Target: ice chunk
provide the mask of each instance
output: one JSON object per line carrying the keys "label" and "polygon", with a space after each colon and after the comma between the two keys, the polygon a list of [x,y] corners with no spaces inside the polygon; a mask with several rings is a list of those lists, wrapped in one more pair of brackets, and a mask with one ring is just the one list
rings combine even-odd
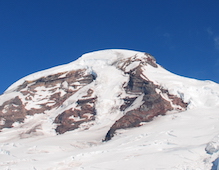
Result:
{"label": "ice chunk", "polygon": [[212,154],[218,152],[219,150],[219,135],[217,135],[217,136],[213,138],[211,142],[208,143],[205,149],[208,154]]}

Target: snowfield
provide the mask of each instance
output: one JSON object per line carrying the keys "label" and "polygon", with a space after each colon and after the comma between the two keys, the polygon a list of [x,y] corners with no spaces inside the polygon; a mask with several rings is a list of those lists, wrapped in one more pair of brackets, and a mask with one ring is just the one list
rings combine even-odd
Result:
{"label": "snowfield", "polygon": [[[86,54],[74,62],[39,72],[23,78],[12,85],[6,91],[0,98],[0,106],[7,98],[9,99],[18,94],[14,89],[25,81],[31,81],[47,75],[68,71],[80,68],[88,68],[89,72],[97,75],[96,81],[84,87],[80,90],[86,90],[92,87],[98,92],[97,95],[99,99],[96,105],[97,113],[97,118],[95,121],[82,125],[79,129],[67,132],[61,135],[57,135],[54,130],[53,120],[56,113],[53,109],[46,114],[37,114],[27,117],[24,123],[14,123],[13,128],[3,129],[0,133],[0,169],[3,170],[218,170],[217,163],[217,159],[219,156],[219,84],[209,81],[203,81],[182,77],[171,73],[160,66],[157,69],[149,65],[144,69],[144,75],[154,82],[169,90],[172,94],[176,95],[189,103],[188,110],[178,113],[170,112],[166,115],[157,117],[151,122],[143,123],[141,127],[117,130],[115,135],[109,142],[102,142],[104,136],[109,129],[115,119],[119,119],[122,116],[120,112],[111,109],[122,104],[116,97],[124,94],[121,87],[123,83],[128,81],[126,76],[122,74],[120,70],[110,66],[116,61],[131,56],[141,57],[144,53],[127,50],[105,50]],[[66,107],[77,98],[70,98],[63,103]],[[127,68],[128,70],[136,67],[137,63],[133,63]],[[45,91],[40,94],[46,97],[48,93]],[[59,111],[64,108],[61,107],[57,109]],[[138,106],[138,101],[133,105]],[[143,101],[139,96],[139,102]],[[75,95],[80,97],[80,93]],[[0,123],[4,123],[2,119]]]}

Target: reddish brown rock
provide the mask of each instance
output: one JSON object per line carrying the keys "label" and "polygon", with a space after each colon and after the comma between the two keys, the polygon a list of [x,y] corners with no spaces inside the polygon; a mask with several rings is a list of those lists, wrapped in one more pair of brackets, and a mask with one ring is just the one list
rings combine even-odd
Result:
{"label": "reddish brown rock", "polygon": [[17,96],[16,97],[10,100],[3,103],[4,104],[0,106],[0,120],[3,121],[0,125],[0,129],[5,128],[10,128],[14,122],[22,122],[24,119],[26,115],[25,116],[25,111],[26,111],[22,103],[21,99]]}
{"label": "reddish brown rock", "polygon": [[[172,106],[176,104],[178,110],[185,110],[188,104],[184,102],[183,101],[182,99],[176,96],[169,94],[168,90],[166,90],[150,81],[147,78],[143,73],[143,72],[140,64],[139,66],[127,73],[128,75],[129,73],[129,81],[126,87],[125,88],[127,94],[130,94],[143,95],[142,102],[144,103],[139,106],[139,107],[132,110],[126,111],[134,102],[138,98],[127,98],[129,97],[124,98],[124,103],[121,107],[120,109],[124,112],[124,116],[115,122],[107,133],[105,137],[104,141],[106,141],[110,140],[118,129],[123,129],[140,126],[141,121],[142,122],[147,122],[151,121],[155,117],[161,115],[165,115],[166,112],[169,111],[176,109]],[[160,90],[162,94],[166,94],[167,95],[169,100],[163,98],[161,94],[157,93],[156,89]]]}
{"label": "reddish brown rock", "polygon": [[[81,99],[77,101],[78,106],[77,104],[76,108],[72,108],[68,110],[65,111],[56,117],[54,123],[58,124],[56,131],[57,133],[62,134],[66,132],[66,131],[70,131],[78,128],[82,123],[94,120],[96,115],[95,104],[96,98],[87,98],[85,99]],[[81,109],[78,109],[79,108]]]}
{"label": "reddish brown rock", "polygon": [[[25,100],[23,102],[20,97],[16,96],[16,97],[5,102],[0,106],[0,119],[1,123],[0,125],[0,129],[13,127],[12,126],[14,122],[23,122],[27,114],[28,115],[32,115],[40,113],[46,113],[44,112],[54,108],[59,107],[63,104],[63,102],[75,93],[81,88],[92,82],[95,78],[95,76],[86,72],[86,70],[78,69],[80,70],[69,71],[71,72],[65,72],[47,76],[48,77],[42,77],[34,81],[26,81],[17,88],[16,91],[19,91]],[[36,101],[41,103],[36,107],[27,108],[26,106],[30,103],[35,102],[32,100],[38,100]],[[49,94],[42,99],[40,92],[45,91]],[[43,87],[43,90],[36,90],[41,87]],[[88,96],[92,93],[89,91]],[[62,89],[62,92],[65,94],[60,94]],[[44,100],[46,102],[40,102]],[[87,108],[84,105],[83,108]],[[65,86],[63,85],[65,82]]]}

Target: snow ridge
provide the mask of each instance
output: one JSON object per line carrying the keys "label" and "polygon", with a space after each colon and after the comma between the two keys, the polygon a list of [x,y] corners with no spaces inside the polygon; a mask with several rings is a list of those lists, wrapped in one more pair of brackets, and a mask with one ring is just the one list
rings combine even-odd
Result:
{"label": "snow ridge", "polygon": [[[38,114],[26,115],[24,121],[13,123],[13,128],[3,128],[0,133],[0,151],[1,159],[0,166],[4,169],[16,169],[20,170],[31,169],[43,170],[62,169],[92,170],[101,169],[136,169],[201,170],[213,170],[218,168],[219,147],[218,132],[219,126],[218,122],[219,118],[219,85],[210,81],[201,81],[176,75],[166,70],[158,64],[150,62],[155,60],[152,56],[146,53],[128,50],[111,49],[85,54],[77,60],[67,64],[35,73],[20,79],[8,88],[0,98],[0,109],[5,114],[9,106],[18,111],[24,109],[30,111],[38,109]],[[166,89],[171,95],[175,95],[188,104],[187,110],[181,112],[171,111],[165,116],[159,116],[150,122],[141,122],[141,127],[126,129],[118,129],[113,139],[107,142],[102,142],[103,137],[113,124],[115,120],[119,120],[125,113],[139,108],[143,103],[144,94],[135,93],[127,94],[127,87],[130,82],[129,74],[133,71],[139,71],[138,66],[142,68],[142,79],[150,81],[161,89],[156,89],[157,94],[162,93],[162,89]],[[72,131],[68,131],[61,135],[57,135],[55,131],[57,127],[54,123],[58,114],[63,113],[63,117],[70,113],[75,113],[69,117],[73,122],[69,123],[70,128],[78,123],[78,128]],[[121,106],[127,96],[132,101],[123,112]],[[54,85],[36,86],[45,80],[50,78]],[[87,108],[84,114],[76,116],[83,108]],[[162,97],[172,102],[165,92]],[[74,75],[73,80],[64,79],[70,75]],[[0,126],[6,122],[0,116]],[[41,110],[43,105],[52,109],[46,110]],[[24,103],[24,108],[19,108],[19,102]],[[142,57],[147,59],[148,63],[142,63]],[[59,100],[53,98],[59,93]],[[11,100],[13,105],[6,104]],[[80,124],[81,120],[89,120]],[[90,111],[96,112],[92,115]],[[15,95],[19,97],[14,99]]]}

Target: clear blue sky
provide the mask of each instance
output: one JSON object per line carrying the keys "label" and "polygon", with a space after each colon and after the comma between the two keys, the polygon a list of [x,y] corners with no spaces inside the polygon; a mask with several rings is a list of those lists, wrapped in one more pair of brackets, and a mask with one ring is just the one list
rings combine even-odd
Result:
{"label": "clear blue sky", "polygon": [[201,79],[211,80],[219,83],[219,0],[155,0],[68,0],[0,0],[0,54],[1,60],[0,65],[0,94],[15,81],[29,74],[55,66],[71,62],[85,53],[102,49],[118,48],[119,49],[129,49],[147,52],[155,56],[157,62],[170,71],[180,75]]}

